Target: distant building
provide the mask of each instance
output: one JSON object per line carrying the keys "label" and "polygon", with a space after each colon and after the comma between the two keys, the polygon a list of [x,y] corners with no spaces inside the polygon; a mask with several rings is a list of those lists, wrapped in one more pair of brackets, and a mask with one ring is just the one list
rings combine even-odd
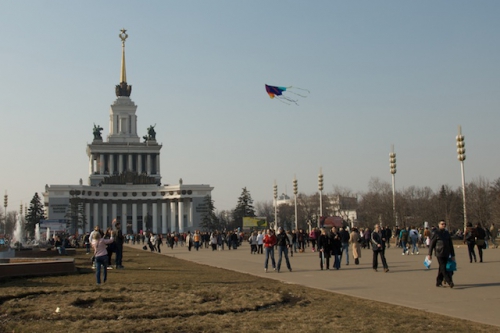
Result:
{"label": "distant building", "polygon": [[130,97],[132,87],[126,82],[125,53],[125,41],[128,36],[123,29],[120,37],[122,41],[122,60],[120,84],[115,87],[116,99],[111,106],[109,114],[109,133],[105,141],[101,135],[102,127],[94,125],[93,140],[87,147],[87,154],[89,158],[89,170],[88,185],[84,185],[82,180],[76,185],[46,185],[44,196],[46,211],[49,220],[66,220],[71,224],[70,231],[75,232],[77,228],[74,217],[76,201],[87,222],[81,231],[90,231],[95,225],[105,229],[111,226],[113,219],[120,219],[123,233],[134,233],[149,230],[155,233],[182,232],[198,228],[202,216],[206,209],[204,202],[206,196],[211,194],[213,187],[204,184],[192,185],[183,184],[181,178],[178,185],[161,185],[160,152],[162,145],[157,142],[154,126],[150,126],[141,140],[137,133],[137,107]]}
{"label": "distant building", "polygon": [[283,204],[288,204],[290,205],[294,203],[293,201],[287,194],[283,193],[281,195],[277,197],[276,201],[276,205],[279,206]]}
{"label": "distant building", "polygon": [[344,221],[348,222],[351,227],[355,226],[357,222],[357,205],[358,207],[357,197],[351,197],[338,195],[334,195],[329,197],[330,199],[330,203],[336,216],[340,216]]}

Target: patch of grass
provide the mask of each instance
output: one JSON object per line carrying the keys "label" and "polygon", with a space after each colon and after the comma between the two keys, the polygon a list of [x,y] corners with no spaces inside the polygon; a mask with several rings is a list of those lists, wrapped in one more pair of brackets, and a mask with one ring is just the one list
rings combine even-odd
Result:
{"label": "patch of grass", "polygon": [[355,331],[372,333],[380,331],[485,332],[498,331],[498,328],[416,310],[332,293],[291,284],[283,284],[272,280],[197,264],[148,252],[124,248],[124,270],[109,270],[107,283],[96,287],[94,271],[90,269],[90,257],[82,250],[77,250],[75,260],[78,267],[77,273],[72,275],[8,279],[0,281],[0,332],[95,332],[96,330],[110,332],[275,332],[287,331],[304,332]]}

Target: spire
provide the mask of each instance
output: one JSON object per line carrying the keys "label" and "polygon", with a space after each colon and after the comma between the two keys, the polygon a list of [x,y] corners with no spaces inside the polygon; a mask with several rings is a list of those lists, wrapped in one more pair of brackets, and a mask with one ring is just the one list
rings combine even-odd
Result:
{"label": "spire", "polygon": [[120,82],[127,82],[126,78],[126,74],[125,55],[125,42],[128,37],[128,36],[125,29],[123,29],[122,28],[121,33],[119,36],[122,42],[122,54],[121,65]]}
{"label": "spire", "polygon": [[120,32],[119,36],[122,42],[122,54],[121,65],[120,80],[120,84],[116,86],[115,90],[116,94],[117,97],[124,96],[128,97],[130,96],[132,87],[127,84],[126,77],[125,53],[125,42],[128,37],[128,33],[127,35],[125,29],[121,29],[121,34]]}

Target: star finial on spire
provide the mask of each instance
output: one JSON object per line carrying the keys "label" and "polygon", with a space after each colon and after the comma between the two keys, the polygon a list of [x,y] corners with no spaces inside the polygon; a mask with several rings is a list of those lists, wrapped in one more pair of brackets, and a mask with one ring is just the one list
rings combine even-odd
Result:
{"label": "star finial on spire", "polygon": [[122,40],[122,43],[123,45],[128,37],[128,33],[127,35],[126,32],[128,30],[124,29],[119,30],[121,31],[121,34],[119,34],[120,39]]}

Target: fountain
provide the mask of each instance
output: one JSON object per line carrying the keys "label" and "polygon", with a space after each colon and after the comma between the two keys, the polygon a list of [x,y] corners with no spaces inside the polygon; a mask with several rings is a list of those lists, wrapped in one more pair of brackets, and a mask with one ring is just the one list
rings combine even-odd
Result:
{"label": "fountain", "polygon": [[[49,246],[50,229],[47,230],[47,241],[40,241],[40,226],[36,223],[34,239],[28,241],[24,239],[24,226],[20,214],[18,214],[15,227],[8,250],[0,252],[0,279],[7,277],[30,276],[34,276],[56,274],[66,274],[76,272],[76,267],[73,258],[59,258],[58,251],[49,251]],[[45,250],[40,249],[47,246]]]}
{"label": "fountain", "polygon": [[35,243],[38,244],[40,243],[40,227],[39,223],[35,225]]}
{"label": "fountain", "polygon": [[14,230],[11,241],[11,247],[14,248],[20,249],[22,247],[23,243],[23,227],[21,218],[21,214],[18,214]]}

